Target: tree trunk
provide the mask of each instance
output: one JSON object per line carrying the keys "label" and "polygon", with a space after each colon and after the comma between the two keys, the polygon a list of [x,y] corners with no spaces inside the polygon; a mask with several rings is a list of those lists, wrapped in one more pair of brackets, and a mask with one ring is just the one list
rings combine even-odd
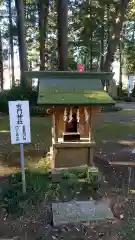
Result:
{"label": "tree trunk", "polygon": [[16,7],[17,13],[17,23],[18,39],[19,52],[20,62],[21,81],[21,86],[25,88],[30,87],[31,85],[30,81],[29,83],[28,81],[24,75],[24,71],[27,71],[28,69],[27,51],[26,44],[25,28],[24,23],[24,5],[23,0],[15,0]]}
{"label": "tree trunk", "polygon": [[102,27],[101,42],[101,51],[100,55],[101,53],[100,62],[100,71],[103,71],[104,65],[104,35],[105,31],[104,22],[104,7],[103,10],[101,17]]}
{"label": "tree trunk", "polygon": [[12,76],[12,84],[10,85],[14,86],[15,84],[14,68],[14,49],[13,34],[13,30],[12,17],[11,2],[12,1],[8,1],[9,16],[9,30],[10,44],[10,50],[11,62]]}
{"label": "tree trunk", "polygon": [[[90,66],[90,71],[92,71],[93,67],[93,27],[91,23],[91,25],[90,40],[90,58],[88,62],[89,62]],[[92,17],[92,3],[90,0],[90,14],[91,22],[93,20]]]}
{"label": "tree trunk", "polygon": [[46,0],[45,4],[43,0],[38,0],[38,5],[39,21],[39,37],[40,53],[40,71],[44,71],[45,69],[45,42],[47,34],[47,22],[49,10],[49,0]]}
{"label": "tree trunk", "polygon": [[63,71],[67,71],[68,69],[68,1],[66,0],[57,0],[57,11],[58,19],[57,17],[58,31],[58,70]]}
{"label": "tree trunk", "polygon": [[108,49],[104,63],[104,71],[108,72],[110,69],[114,56],[115,53],[118,45],[119,45],[120,36],[123,24],[125,18],[125,14],[128,6],[129,1],[127,0],[121,0],[121,3],[118,10],[116,7],[115,11],[116,9],[115,13],[111,13],[114,15],[112,17],[113,19],[117,19],[117,16],[119,16],[119,21],[115,23],[115,24],[110,34],[108,45]]}
{"label": "tree trunk", "polygon": [[3,73],[3,57],[2,44],[1,29],[0,31],[0,88],[2,91],[4,86]]}

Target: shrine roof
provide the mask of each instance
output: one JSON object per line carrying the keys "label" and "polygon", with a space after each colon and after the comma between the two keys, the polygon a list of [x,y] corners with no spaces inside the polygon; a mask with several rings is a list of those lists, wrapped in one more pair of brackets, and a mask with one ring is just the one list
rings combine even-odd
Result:
{"label": "shrine roof", "polygon": [[101,73],[95,72],[97,73],[83,72],[60,72],[56,71],[58,72],[26,72],[26,76],[30,78],[38,78],[39,80],[39,85],[38,104],[51,105],[95,105],[93,104],[99,105],[114,104],[115,102],[108,94],[107,92],[103,90],[103,88],[101,80],[103,79],[107,80],[111,80],[112,78],[112,73]]}

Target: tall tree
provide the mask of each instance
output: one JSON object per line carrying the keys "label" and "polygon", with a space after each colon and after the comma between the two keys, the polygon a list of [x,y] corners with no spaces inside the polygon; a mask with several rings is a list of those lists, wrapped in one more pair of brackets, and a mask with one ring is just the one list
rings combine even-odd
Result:
{"label": "tall tree", "polygon": [[[123,23],[125,19],[126,13],[126,11],[128,7],[129,0],[120,0],[120,2],[115,1],[114,7],[114,11],[110,11],[110,15],[111,19],[114,19],[112,27],[112,31],[111,29],[109,39],[108,45],[108,49],[105,60],[104,65],[104,71],[110,71],[110,67],[114,58],[114,55],[116,51],[118,46],[119,46],[121,30],[122,30]],[[110,6],[111,8],[111,5]]]}
{"label": "tall tree", "polygon": [[58,70],[64,71],[68,70],[68,1],[66,0],[57,0],[57,11],[58,17],[57,21],[58,35]]}
{"label": "tall tree", "polygon": [[49,0],[44,1],[42,0],[38,0],[38,6],[39,22],[39,43],[40,47],[39,45],[40,51],[40,71],[45,70],[45,42],[47,34],[47,22],[49,10]]}
{"label": "tall tree", "polygon": [[123,65],[125,69],[128,74],[134,74],[135,70],[135,57],[134,59],[135,51],[135,1],[133,0],[132,0],[129,5],[129,10],[127,13],[127,20],[124,24],[121,38],[121,42],[120,46],[121,52],[121,57],[122,65]]}
{"label": "tall tree", "polygon": [[[113,60],[114,55],[119,45],[120,35],[122,28],[126,15],[126,11],[128,6],[129,0],[115,0],[111,2],[108,0],[101,0],[93,1],[81,0],[76,2],[76,7],[73,8],[74,14],[74,21],[73,25],[74,29],[74,34],[76,34],[78,40],[80,40],[80,45],[79,49],[80,55],[89,55],[89,59],[92,64],[95,65],[96,59],[100,59],[101,62],[97,65],[101,67],[102,71],[109,71]],[[91,38],[91,32],[93,32],[93,36]],[[91,51],[92,53],[92,60],[91,57]],[[104,19],[104,25],[103,22],[103,17]],[[107,29],[109,25],[109,30]],[[106,16],[109,15],[109,19],[108,16]],[[108,41],[105,40],[108,39]],[[104,55],[104,57],[101,56]]]}
{"label": "tall tree", "polygon": [[8,1],[9,18],[9,32],[10,46],[10,50],[11,62],[12,76],[12,85],[13,87],[15,83],[14,68],[14,47],[13,34],[13,30],[12,15],[11,1],[12,0]]}
{"label": "tall tree", "polygon": [[3,73],[3,55],[2,42],[1,29],[0,30],[0,88],[2,91],[4,86]]}
{"label": "tall tree", "polygon": [[28,69],[27,51],[26,42],[25,29],[24,12],[24,4],[23,0],[15,0],[15,2],[17,13],[17,24],[18,40],[19,51],[20,63],[21,80],[21,86],[25,88],[30,86],[30,84],[27,79],[26,79],[24,75],[24,71],[27,71]]}
{"label": "tall tree", "polygon": [[105,29],[104,22],[105,8],[102,8],[101,6],[101,24],[102,22],[101,29],[101,49],[100,64],[100,71],[103,71],[104,65],[104,39],[105,31],[104,27]]}

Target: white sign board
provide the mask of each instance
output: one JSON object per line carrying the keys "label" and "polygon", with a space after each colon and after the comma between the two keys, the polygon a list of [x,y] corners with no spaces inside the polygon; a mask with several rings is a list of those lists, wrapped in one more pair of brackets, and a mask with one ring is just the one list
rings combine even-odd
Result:
{"label": "white sign board", "polygon": [[30,120],[29,105],[29,101],[10,101],[8,102],[9,108],[10,128],[11,138],[11,143],[14,144],[19,144],[30,143],[31,141],[30,124]]}
{"label": "white sign board", "polygon": [[118,86],[119,83],[120,81],[120,62],[116,60],[112,63],[112,71],[114,74],[113,78]]}
{"label": "white sign board", "polygon": [[129,76],[129,83],[128,88],[129,92],[133,92],[132,91],[134,87],[135,76]]}

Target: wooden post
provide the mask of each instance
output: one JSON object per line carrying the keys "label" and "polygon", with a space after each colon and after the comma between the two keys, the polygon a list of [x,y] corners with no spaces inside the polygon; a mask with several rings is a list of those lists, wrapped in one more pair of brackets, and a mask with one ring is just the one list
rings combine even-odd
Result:
{"label": "wooden post", "polygon": [[56,119],[55,112],[53,112],[52,123],[53,123],[52,126],[53,124],[52,129],[52,135],[53,143],[56,143],[58,140],[57,130]]}
{"label": "wooden post", "polygon": [[89,142],[93,141],[92,140],[92,109],[90,107],[89,112]]}
{"label": "wooden post", "polygon": [[[92,110],[90,107],[89,114],[89,142],[92,143]],[[93,159],[94,153],[93,146],[90,146],[89,149],[89,154],[88,165],[93,165]]]}
{"label": "wooden post", "polygon": [[87,137],[88,139],[89,135],[89,112],[87,107],[84,107],[83,110],[83,117],[84,131],[84,137]]}
{"label": "wooden post", "polygon": [[56,120],[56,113],[57,112],[53,111],[52,120],[52,146],[53,152],[52,156],[53,154],[52,159],[53,162],[52,163],[52,168],[56,167],[55,166],[55,163],[56,149],[54,144],[58,141],[57,129]]}

